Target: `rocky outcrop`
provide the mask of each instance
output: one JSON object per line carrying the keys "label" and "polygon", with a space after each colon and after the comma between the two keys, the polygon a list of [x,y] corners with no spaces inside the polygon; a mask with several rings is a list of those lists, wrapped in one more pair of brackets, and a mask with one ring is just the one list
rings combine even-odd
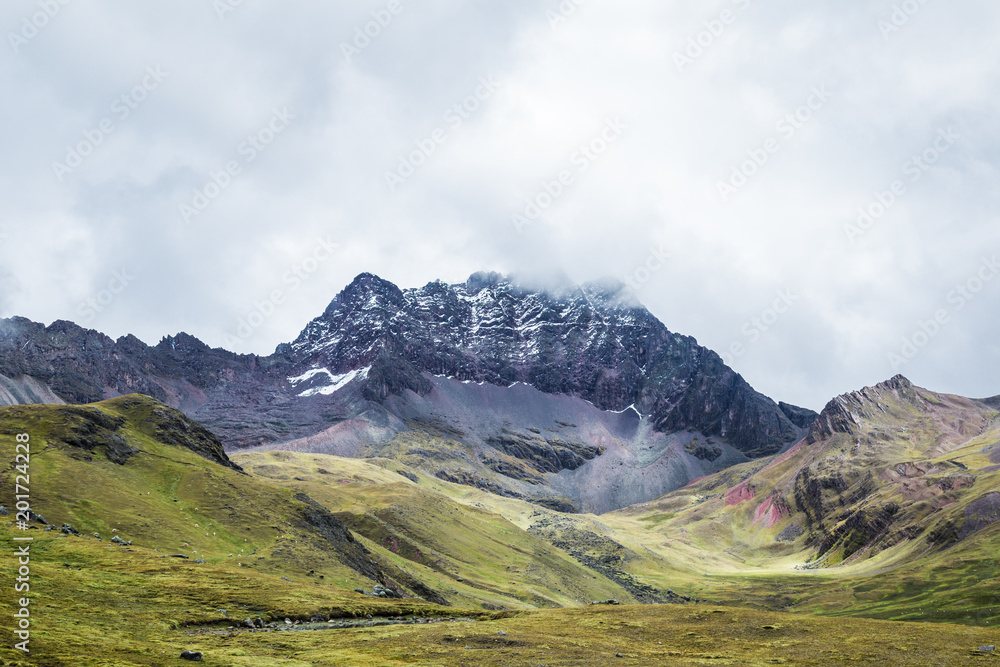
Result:
{"label": "rocky outcrop", "polygon": [[295,494],[294,499],[302,503],[299,513],[303,525],[313,530],[326,540],[325,548],[331,549],[337,553],[340,561],[357,572],[373,580],[384,581],[384,575],[368,550],[356,540],[344,523],[326,508],[304,493]]}
{"label": "rocky outcrop", "polygon": [[791,422],[800,428],[809,428],[818,416],[814,411],[796,406],[783,402],[779,402],[778,405],[780,409]]}
{"label": "rocky outcrop", "polygon": [[[136,430],[164,444],[189,450],[208,460],[241,472],[242,468],[230,460],[221,442],[208,430],[182,413],[146,396],[130,395],[100,403],[102,407],[66,405],[54,406],[50,414],[50,436],[53,441],[61,442],[79,452],[75,457],[90,461],[95,453],[100,453],[115,464],[124,465],[140,451],[135,445]],[[121,415],[142,415],[140,422],[132,425],[132,432],[125,428],[129,418]]]}
{"label": "rocky outcrop", "polygon": [[139,450],[129,444],[119,432],[126,421],[124,417],[114,417],[92,407],[67,406],[58,408],[56,412],[60,420],[54,425],[52,433],[53,437],[76,449],[86,453],[81,456],[89,461],[94,452],[101,452],[111,461],[122,466]]}
{"label": "rocky outcrop", "polygon": [[904,402],[919,406],[920,400],[912,383],[902,375],[897,375],[892,378],[877,385],[839,396],[831,400],[811,425],[808,438],[809,444],[822,441],[838,433],[856,433],[871,419],[891,408],[891,402]]}

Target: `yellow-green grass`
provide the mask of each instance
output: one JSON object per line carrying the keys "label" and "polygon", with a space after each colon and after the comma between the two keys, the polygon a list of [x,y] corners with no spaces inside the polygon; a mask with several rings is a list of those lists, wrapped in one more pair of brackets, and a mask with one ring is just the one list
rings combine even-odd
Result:
{"label": "yellow-green grass", "polygon": [[[644,506],[604,515],[561,515],[525,502],[446,482],[392,461],[343,459],[322,455],[268,452],[233,456],[250,474],[228,470],[183,448],[162,444],[142,425],[157,403],[112,401],[94,406],[109,415],[129,418],[121,433],[140,452],[122,467],[95,453],[89,462],[55,438],[67,417],[57,407],[0,408],[0,452],[13,462],[15,432],[32,434],[31,505],[52,524],[71,523],[86,534],[98,532],[104,540],[0,526],[0,540],[9,545],[14,535],[32,535],[32,663],[56,665],[173,665],[182,649],[204,650],[207,664],[233,665],[312,664],[685,664],[986,664],[995,658],[972,651],[977,645],[996,644],[1000,610],[995,573],[1000,545],[1000,522],[947,549],[930,549],[925,540],[912,540],[836,567],[812,571],[795,570],[810,558],[808,544],[775,544],[773,535],[783,526],[749,529],[751,510],[713,497],[768,462],[758,462],[733,470],[729,479],[708,479]],[[527,530],[543,520],[556,520],[555,540],[579,530],[613,540],[633,553],[620,567],[641,581],[701,599],[698,605],[580,607],[593,599],[632,598],[620,587]],[[375,583],[344,565],[294,510],[303,491],[345,520],[394,581],[417,581],[445,596],[452,608],[412,599],[383,600],[351,591]],[[243,618],[363,617],[368,616],[477,617],[488,621],[305,632],[251,633],[236,629]],[[935,459],[959,460],[976,470],[989,462],[981,452],[991,434],[962,446],[950,446]],[[0,473],[0,503],[12,506],[13,470]],[[934,516],[960,516],[977,491]],[[973,489],[996,490],[997,473],[983,473]],[[885,623],[833,616],[932,621],[937,624]],[[0,616],[12,618],[15,595],[0,596]],[[23,658],[6,643],[0,659],[15,664]],[[112,534],[134,541],[130,548],[108,543]],[[189,560],[167,557],[176,551],[191,556]],[[487,610],[509,608],[502,619]]]}
{"label": "yellow-green grass", "polygon": [[[620,587],[582,565],[568,554],[522,529],[513,518],[482,503],[463,503],[446,494],[463,497],[470,488],[451,484],[385,460],[368,461],[282,451],[234,455],[234,460],[251,472],[276,476],[281,482],[306,493],[339,515],[376,554],[415,575],[454,604],[493,608],[524,608],[578,605],[609,598],[631,601],[631,596]],[[538,507],[517,500],[518,514]],[[417,484],[397,473],[398,468],[418,477]],[[483,494],[482,501],[498,497],[491,494]]]}
{"label": "yellow-green grass", "polygon": [[[312,569],[348,588],[372,583],[343,564],[324,548],[324,543],[291,509],[294,491],[221,466],[186,449],[159,442],[138,427],[157,404],[150,399],[123,411],[120,399],[91,406],[113,416],[129,417],[121,432],[130,445],[140,451],[122,466],[95,452],[90,461],[82,460],[83,452],[61,443],[51,434],[64,426],[65,417],[59,408],[48,406],[24,406],[0,410],[0,421],[8,426],[0,437],[0,444],[7,460],[14,461],[14,430],[31,436],[31,507],[56,527],[68,522],[87,537],[97,532],[104,541],[118,536],[142,547],[204,559],[209,563],[229,562],[238,567],[278,567],[282,574],[304,574]],[[0,501],[12,508],[14,470],[0,474]],[[296,557],[287,558],[290,544]]]}
{"label": "yellow-green grass", "polygon": [[[402,625],[339,630],[251,632],[228,624],[178,625],[176,616],[202,623],[219,620],[213,609],[220,599],[243,612],[239,602],[254,606],[254,596],[233,597],[230,587],[251,588],[253,583],[229,581],[220,589],[202,585],[176,605],[169,621],[147,611],[145,600],[153,595],[173,596],[179,575],[167,576],[162,589],[156,578],[145,579],[149,596],[127,596],[135,583],[126,581],[121,592],[103,581],[107,601],[94,608],[85,600],[45,597],[37,612],[31,662],[23,661],[9,648],[0,649],[0,658],[9,664],[115,666],[186,664],[177,659],[182,650],[202,651],[205,665],[262,666],[350,665],[355,666],[418,665],[813,665],[817,666],[864,665],[905,666],[998,664],[995,655],[976,650],[997,641],[995,630],[963,626],[839,619],[719,606],[628,606],[526,611],[505,617],[466,622]],[[338,603],[325,598],[320,606]],[[375,609],[382,603],[365,601]]]}
{"label": "yellow-green grass", "polygon": [[[1000,623],[995,566],[1000,543],[1000,524],[989,527],[974,539],[928,555],[926,541],[909,541],[869,558],[818,571],[798,570],[811,556],[802,546],[775,543],[777,528],[739,533],[730,526],[735,520],[747,525],[746,509],[734,506],[711,515],[712,502],[697,498],[705,516],[691,522],[695,529],[658,522],[669,529],[651,529],[647,517],[657,516],[655,503],[605,515],[558,515],[573,527],[601,534],[632,550],[638,556],[623,565],[623,569],[649,584],[704,600],[764,608],[836,615],[992,625]],[[398,557],[400,564],[462,606],[486,602],[513,608],[554,604],[577,605],[581,600],[558,596],[551,577],[524,578],[522,572],[497,568],[524,554],[478,551],[480,522],[492,536],[502,524],[507,535],[516,534],[507,523],[524,531],[541,515],[556,515],[532,504],[449,483],[418,473],[419,485],[402,478],[395,469],[412,472],[396,463],[383,460],[369,461],[287,453],[262,453],[235,457],[250,468],[272,465],[284,475],[302,480],[294,483],[330,506],[380,540],[370,546],[376,551],[393,538],[424,546],[424,558],[443,558],[440,570]],[[468,590],[468,583],[502,587],[506,575],[524,591],[538,585],[541,597],[522,606],[506,597],[485,595],[482,588]],[[629,599],[620,592],[588,596]],[[595,582],[593,571],[583,570],[581,576]],[[461,536],[476,535],[472,545]],[[442,495],[452,499],[455,504],[444,503]]]}
{"label": "yellow-green grass", "polygon": [[[192,644],[185,634],[191,625],[208,625],[221,628],[238,625],[243,618],[304,621],[316,615],[348,618],[408,614],[439,616],[455,612],[416,599],[388,600],[357,594],[313,577],[294,577],[287,581],[277,574],[238,566],[228,561],[204,564],[168,557],[149,548],[117,546],[109,542],[35,530],[16,531],[4,525],[0,530],[0,542],[13,545],[12,537],[30,536],[30,564],[31,656],[39,660],[24,664],[69,665],[170,665],[164,656],[176,657]],[[0,602],[0,616],[12,620],[16,596],[6,577]],[[13,641],[4,641],[0,659],[15,660],[20,653],[12,648]],[[7,549],[9,562],[0,564],[7,573],[13,573],[17,565]]]}

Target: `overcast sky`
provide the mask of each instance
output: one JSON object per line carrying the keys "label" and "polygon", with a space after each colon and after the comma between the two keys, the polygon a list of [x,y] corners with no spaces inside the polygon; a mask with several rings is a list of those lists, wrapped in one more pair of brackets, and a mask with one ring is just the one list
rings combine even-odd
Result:
{"label": "overcast sky", "polygon": [[774,398],[819,409],[833,396],[903,373],[923,387],[974,396],[1000,395],[998,168],[1000,156],[1000,5],[991,0],[721,1],[630,0],[289,2],[177,0],[167,3],[84,0],[6,0],[0,9],[1,49],[0,314],[45,322],[66,318],[116,337],[132,332],[151,345],[180,330],[234,351],[266,354],[295,336],[358,272],[372,272],[407,288],[437,279],[461,283],[474,271],[562,271],[578,282],[609,276],[631,282],[639,299],[669,327],[717,351],[756,388]]}

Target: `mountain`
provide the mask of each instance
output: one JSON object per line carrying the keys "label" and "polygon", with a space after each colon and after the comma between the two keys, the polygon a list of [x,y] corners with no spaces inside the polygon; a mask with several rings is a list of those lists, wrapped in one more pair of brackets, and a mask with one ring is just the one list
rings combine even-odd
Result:
{"label": "mountain", "polygon": [[777,453],[803,436],[816,413],[768,399],[692,338],[670,332],[619,283],[609,282],[544,287],[490,273],[478,273],[457,286],[438,282],[406,291],[369,273],[358,276],[290,344],[281,344],[271,356],[241,355],[209,347],[185,333],[167,338],[151,348],[131,335],[116,340],[61,320],[47,327],[21,318],[0,321],[0,399],[9,404],[68,401],[81,404],[138,391],[162,401],[206,425],[230,448],[277,448],[352,456],[389,456],[447,479],[565,510],[605,511],[653,498],[726,466]]}
{"label": "mountain", "polygon": [[[717,569],[766,574],[786,588],[795,571],[817,572],[830,584],[806,597],[800,587],[792,596],[801,604],[808,598],[822,601],[823,609],[896,619],[945,620],[983,623],[1000,615],[1000,597],[995,593],[996,555],[1000,548],[1000,418],[996,399],[978,400],[928,391],[899,375],[888,381],[832,399],[812,425],[808,436],[783,454],[736,466],[706,477],[647,504],[622,510],[601,518],[614,527],[638,521],[654,527],[646,542],[661,546],[669,536],[673,561],[698,558],[698,568],[708,568],[709,558]],[[846,589],[837,580],[851,580]]]}
{"label": "mountain", "polygon": [[377,370],[367,378],[366,397],[379,400],[403,388],[426,394],[431,388],[409,369],[466,381],[505,386],[521,382],[549,394],[565,394],[586,399],[603,411],[620,411],[632,408],[649,419],[656,430],[663,432],[690,429],[708,436],[718,436],[749,456],[771,454],[798,436],[797,427],[776,404],[756,392],[718,356],[689,337],[674,334],[634,300],[623,284],[607,282],[545,290],[531,289],[496,274],[479,273],[458,286],[435,282],[418,289],[403,290],[370,274],[359,275],[285,350],[295,365],[326,369],[335,376],[368,366]]}

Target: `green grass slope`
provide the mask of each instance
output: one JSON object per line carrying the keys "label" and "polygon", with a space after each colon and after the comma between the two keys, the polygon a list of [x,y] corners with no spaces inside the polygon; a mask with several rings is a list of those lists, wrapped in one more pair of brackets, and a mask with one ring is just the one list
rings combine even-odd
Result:
{"label": "green grass slope", "polygon": [[[10,545],[15,537],[31,536],[32,607],[39,616],[36,644],[48,655],[65,655],[65,648],[112,642],[130,655],[134,652],[125,634],[145,637],[192,622],[230,622],[217,610],[226,608],[235,618],[251,612],[264,618],[414,613],[446,613],[442,607],[412,598],[390,603],[351,590],[380,583],[412,595],[391,564],[380,562],[329,512],[300,492],[240,472],[209,433],[151,398],[128,396],[88,406],[19,406],[0,409],[0,451],[6,462],[0,475],[0,504],[10,509],[1,536]],[[18,530],[15,521],[16,438],[22,432],[30,435],[30,508],[41,517],[27,530]],[[0,599],[6,613],[14,602],[13,593]],[[67,523],[79,534],[59,531]]]}
{"label": "green grass slope", "polygon": [[[482,503],[459,501],[470,493],[470,487],[446,482],[393,461],[346,459],[324,455],[275,451],[237,455],[233,458],[250,472],[306,493],[334,511],[373,551],[438,591],[452,604],[491,609],[509,609],[579,605],[614,597],[625,603],[634,599],[626,590],[541,537],[532,534],[507,518],[500,507],[489,508]],[[511,505],[545,511],[523,501],[512,501]]]}
{"label": "green grass slope", "polygon": [[901,377],[838,399],[829,405],[811,436],[781,456],[738,466],[700,480],[661,499],[601,517],[609,526],[632,536],[686,570],[706,594],[721,600],[747,600],[773,607],[898,619],[955,621],[988,625],[1000,623],[1000,599],[995,567],[1000,546],[1000,430],[997,411],[985,403],[920,390]]}

